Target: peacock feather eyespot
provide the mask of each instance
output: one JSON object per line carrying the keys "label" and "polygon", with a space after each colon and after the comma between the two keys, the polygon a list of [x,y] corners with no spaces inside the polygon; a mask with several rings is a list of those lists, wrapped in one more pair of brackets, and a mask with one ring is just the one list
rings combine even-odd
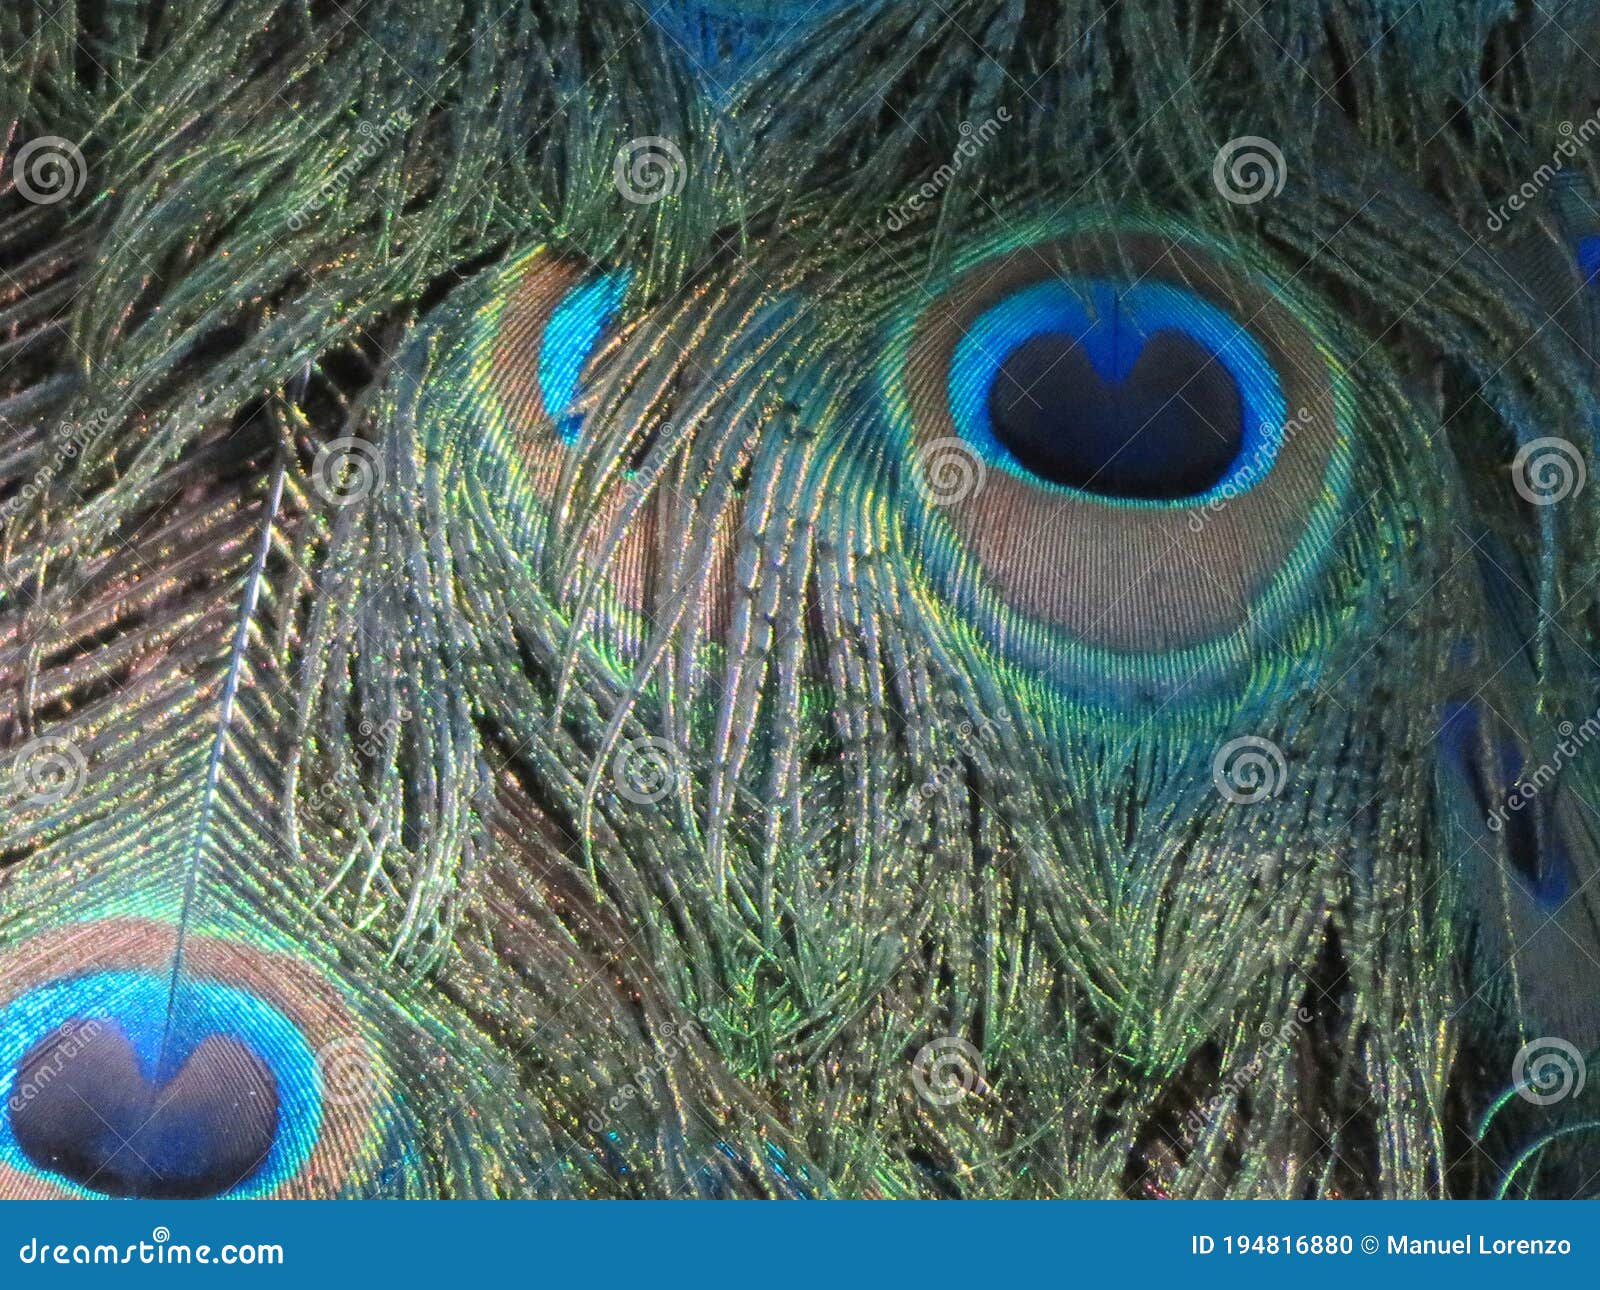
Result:
{"label": "peacock feather eyespot", "polygon": [[626,271],[613,271],[585,278],[567,290],[549,314],[540,338],[537,371],[540,390],[547,413],[554,419],[563,442],[574,445],[582,427],[582,418],[573,410],[583,370],[592,357],[604,332],[614,323],[630,278]]}
{"label": "peacock feather eyespot", "polygon": [[1472,961],[1486,999],[1492,1001],[1514,991],[1513,1011],[1587,1048],[1600,1042],[1600,1031],[1589,997],[1568,987],[1573,974],[1600,953],[1600,936],[1581,894],[1595,864],[1597,846],[1581,764],[1568,764],[1568,758],[1582,751],[1582,735],[1567,736],[1570,726],[1556,732],[1562,743],[1530,747],[1491,703],[1477,697],[1459,697],[1443,705],[1436,736],[1438,810],[1445,847],[1463,878],[1463,915],[1474,949]]}
{"label": "peacock feather eyespot", "polygon": [[1548,910],[1560,909],[1572,892],[1572,870],[1563,828],[1552,807],[1553,799],[1541,801],[1538,792],[1529,792],[1525,777],[1530,761],[1522,744],[1506,725],[1474,700],[1456,700],[1446,705],[1440,724],[1438,743],[1443,766],[1463,784],[1473,812],[1490,834],[1498,834],[1510,872],[1535,903]]}
{"label": "peacock feather eyespot", "polygon": [[472,376],[463,393],[484,396],[492,402],[495,424],[503,425],[535,472],[542,473],[561,452],[578,444],[584,424],[577,405],[583,374],[616,324],[630,279],[629,271],[595,269],[539,248],[522,257],[489,284],[489,297],[468,342]]}
{"label": "peacock feather eyespot", "polygon": [[1577,239],[1575,250],[1581,281],[1586,289],[1582,293],[1586,299],[1590,324],[1587,335],[1588,354],[1600,374],[1600,232],[1589,232]]}
{"label": "peacock feather eyespot", "polygon": [[1548,227],[1541,221],[1509,245],[1505,258],[1518,284],[1532,304],[1536,318],[1548,319],[1545,328],[1554,336],[1573,342],[1600,383],[1600,203],[1589,180],[1575,170],[1558,174],[1546,199]]}
{"label": "peacock feather eyespot", "polygon": [[[0,1105],[0,1196],[185,1198],[294,1196],[336,1191],[373,1132],[381,1066],[338,992],[311,967],[293,958],[229,940],[190,933],[181,942],[169,923],[115,917],[41,933],[12,948],[0,970]],[[367,1077],[349,1079],[351,1064],[360,1065]]]}
{"label": "peacock feather eyespot", "polygon": [[[680,368],[691,368],[690,345],[636,344],[647,318],[626,313],[624,306],[634,272],[626,267],[599,267],[539,246],[472,283],[428,320],[422,341],[401,361],[415,383],[418,415],[464,508],[490,521],[500,536],[545,582],[546,593],[561,600],[578,594],[561,570],[576,543],[593,542],[628,517],[586,611],[595,642],[623,669],[652,632],[650,599],[664,559],[658,532],[671,499],[630,485],[637,462],[661,427],[663,400],[633,399],[639,385],[654,381],[670,388],[696,378],[691,371],[639,374],[665,351]],[[583,566],[595,553],[585,546]]]}
{"label": "peacock feather eyespot", "polygon": [[1189,233],[1134,221],[1122,227],[1066,227],[1038,240],[977,248],[938,286],[932,303],[904,313],[893,327],[883,366],[884,402],[916,481],[925,460],[958,442],[970,456],[974,485],[950,495],[922,485],[907,490],[911,523],[937,587],[1013,662],[1105,693],[1169,696],[1247,666],[1261,640],[1284,635],[1323,578],[1350,500],[1355,442],[1347,377],[1311,306],[1219,247]]}
{"label": "peacock feather eyespot", "polygon": [[[623,304],[633,274],[627,268],[605,269],[537,246],[470,284],[460,301],[449,301],[429,324],[426,344],[439,346],[435,358],[417,362],[419,409],[444,471],[474,495],[469,505],[482,508],[516,548],[536,563],[562,515],[561,490],[575,465],[593,457],[592,434],[586,432],[584,392],[602,355],[621,339]],[[635,580],[621,579],[619,608],[637,614],[641,608]],[[635,565],[647,558],[647,544],[641,537],[628,553]]]}

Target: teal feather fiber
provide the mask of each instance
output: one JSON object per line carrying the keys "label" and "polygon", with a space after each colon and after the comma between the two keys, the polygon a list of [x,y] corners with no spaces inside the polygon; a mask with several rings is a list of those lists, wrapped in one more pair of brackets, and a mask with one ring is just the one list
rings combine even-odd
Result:
{"label": "teal feather fiber", "polygon": [[[1600,6],[1380,0],[752,4],[549,0],[503,6],[371,0],[357,13],[297,0],[53,6],[25,1],[0,12],[0,956],[0,1195],[1374,1197],[1588,1194],[1600,1082],[1583,1078],[1599,1039],[1597,636],[1595,292],[1581,266],[1600,225]],[[951,415],[946,354],[962,336],[995,339],[991,368],[1056,335],[1047,320],[992,304],[1037,281],[1112,303],[1105,353],[1136,384],[1118,293],[1147,282],[1144,354],[1233,320],[1254,339],[1292,421],[1251,487],[1130,498],[1101,480],[1042,483],[1008,447],[977,449]],[[103,1105],[130,1106],[147,1160],[95,1143],[29,1077],[57,1060]],[[168,1091],[201,1162],[173,1167],[128,1084]],[[1226,163],[1239,139],[1270,143],[1265,190]],[[951,498],[933,453],[954,441],[971,480]],[[1255,770],[1229,782],[1221,754],[1244,747]]]}

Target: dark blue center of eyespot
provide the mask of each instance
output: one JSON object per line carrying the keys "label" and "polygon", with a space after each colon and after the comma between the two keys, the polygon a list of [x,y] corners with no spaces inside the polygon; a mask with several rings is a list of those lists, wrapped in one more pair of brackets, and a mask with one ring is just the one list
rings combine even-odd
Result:
{"label": "dark blue center of eyespot", "polygon": [[77,1018],[54,1031],[24,1056],[7,1109],[16,1143],[35,1166],[109,1196],[178,1199],[213,1197],[232,1190],[256,1174],[269,1156],[276,1136],[279,1107],[276,1082],[268,1065],[240,1041],[224,1035],[207,1035],[183,1060],[147,1079],[130,1039],[116,1023],[102,1018]]}
{"label": "dark blue center of eyespot", "polygon": [[1244,447],[1242,400],[1233,377],[1214,355],[1185,333],[1168,329],[1146,339],[1123,381],[1105,381],[1074,336],[1044,333],[1019,345],[1000,363],[988,397],[990,425],[997,440],[1031,473],[1052,482],[1112,497],[1171,499],[1201,494],[1225,479]]}
{"label": "dark blue center of eyespot", "polygon": [[951,417],[958,432],[996,464],[1044,482],[1110,498],[1159,503],[1195,498],[1222,488],[1245,490],[1270,473],[1287,432],[1287,402],[1281,382],[1259,340],[1220,307],[1184,288],[1161,282],[1120,283],[1091,279],[1067,281],[1045,280],[1015,292],[977,317],[954,348],[948,380]]}

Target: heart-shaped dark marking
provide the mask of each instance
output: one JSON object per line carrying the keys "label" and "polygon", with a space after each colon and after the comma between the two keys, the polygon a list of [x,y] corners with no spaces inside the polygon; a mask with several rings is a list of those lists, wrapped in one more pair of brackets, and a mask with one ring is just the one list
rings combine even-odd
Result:
{"label": "heart-shaped dark marking", "polygon": [[1242,399],[1233,376],[1214,355],[1182,331],[1161,330],[1148,337],[1122,382],[1106,382],[1073,337],[1056,333],[1041,333],[1019,346],[1001,362],[988,396],[990,423],[996,438],[1027,470],[1047,480],[1105,496],[1162,500],[1201,494],[1225,478],[1243,449]]}
{"label": "heart-shaped dark marking", "polygon": [[17,1143],[36,1165],[102,1194],[122,1197],[197,1198],[221,1195],[249,1178],[262,1165],[276,1137],[278,1114],[277,1083],[265,1062],[241,1042],[220,1033],[205,1036],[166,1080],[147,1080],[128,1036],[114,1021],[84,1017],[64,1025],[30,1050],[19,1065],[8,1109]]}

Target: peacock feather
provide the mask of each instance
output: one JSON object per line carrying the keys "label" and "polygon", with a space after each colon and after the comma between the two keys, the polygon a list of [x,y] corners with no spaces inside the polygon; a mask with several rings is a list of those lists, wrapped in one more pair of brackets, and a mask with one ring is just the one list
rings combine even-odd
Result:
{"label": "peacock feather", "polygon": [[1592,464],[1600,412],[1600,6],[1588,1],[959,0],[588,0],[370,0],[358,10],[293,0],[56,5],[21,0],[0,13],[0,1101],[0,1196],[1450,1196],[1587,1194],[1600,1088],[1584,1064],[1600,1046],[1600,571]]}

